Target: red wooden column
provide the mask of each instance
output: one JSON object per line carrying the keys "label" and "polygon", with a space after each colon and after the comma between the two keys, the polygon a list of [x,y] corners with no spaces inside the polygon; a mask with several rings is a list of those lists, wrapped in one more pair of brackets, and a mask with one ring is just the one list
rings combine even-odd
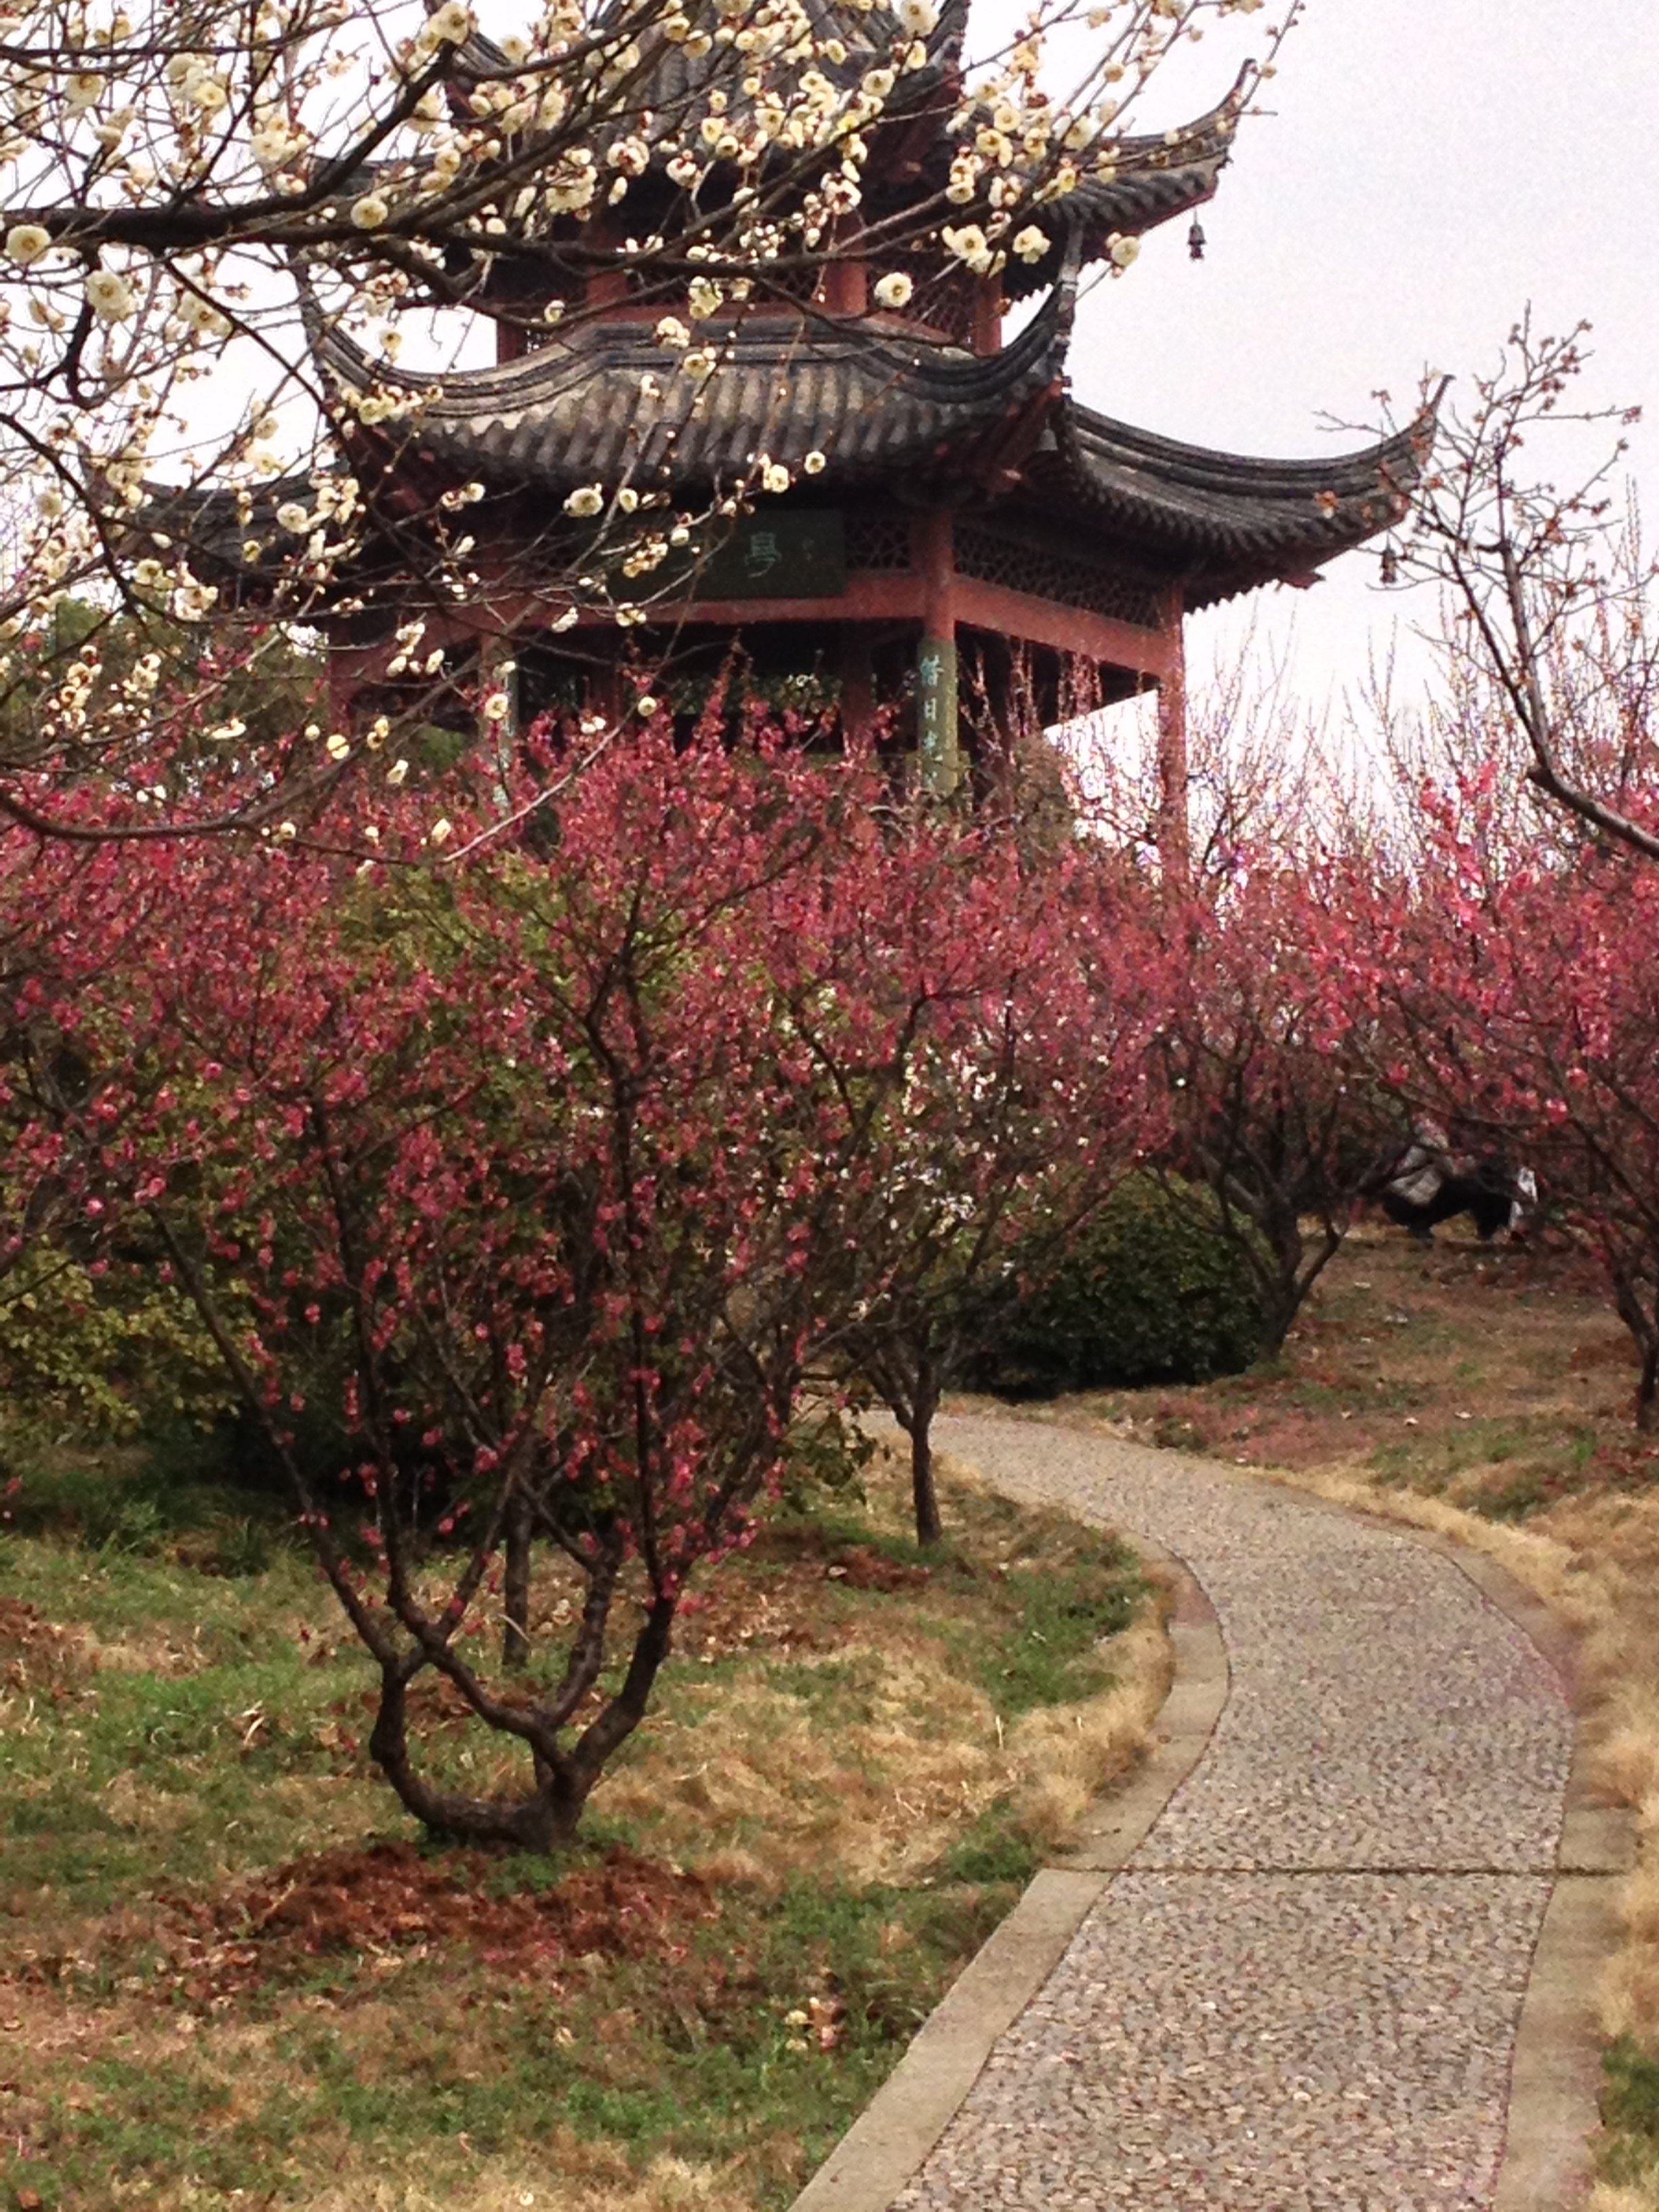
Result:
{"label": "red wooden column", "polygon": [[1158,757],[1159,784],[1158,842],[1166,878],[1185,879],[1190,866],[1190,830],[1183,590],[1177,583],[1163,594],[1162,624],[1169,646],[1168,666],[1158,684]]}
{"label": "red wooden column", "polygon": [[917,659],[917,728],[920,774],[923,787],[935,795],[947,796],[956,789],[961,772],[952,521],[949,510],[942,509],[917,515],[913,526],[913,559],[923,581],[924,602],[922,632]]}

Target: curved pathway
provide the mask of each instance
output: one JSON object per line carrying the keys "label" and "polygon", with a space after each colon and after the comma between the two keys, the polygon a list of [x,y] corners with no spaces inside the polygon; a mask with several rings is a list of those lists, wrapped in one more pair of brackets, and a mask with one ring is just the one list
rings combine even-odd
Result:
{"label": "curved pathway", "polygon": [[[1572,2154],[1537,2160],[1520,2197],[1512,2167],[1500,2189],[1517,2026],[1557,1876],[1576,1725],[1561,1674],[1449,1553],[1386,1526],[1198,1461],[1034,1422],[962,1417],[939,1422],[937,1439],[1006,1490],[1153,1540],[1188,1566],[1212,1604],[1226,1652],[1218,1716],[1187,1778],[1127,1856],[1073,1858],[1073,1866],[1106,1868],[1060,1929],[1065,1950],[997,2041],[918,2172],[915,2157],[861,2195],[840,2152],[805,2193],[802,2206],[893,2205],[896,2212],[1496,2212],[1510,2202],[1558,2212]],[[995,2004],[995,1938],[975,1972]],[[903,2068],[887,2094],[903,2104]]]}

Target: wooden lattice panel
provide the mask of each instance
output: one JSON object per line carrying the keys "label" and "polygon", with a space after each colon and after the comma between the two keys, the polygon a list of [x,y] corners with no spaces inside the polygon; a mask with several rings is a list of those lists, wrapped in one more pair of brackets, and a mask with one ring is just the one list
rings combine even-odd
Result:
{"label": "wooden lattice panel", "polygon": [[955,532],[955,567],[961,575],[999,586],[1046,602],[1075,607],[1150,629],[1160,627],[1159,596],[1153,586],[1118,569],[1058,552],[1030,541],[958,521]]}
{"label": "wooden lattice panel", "polygon": [[845,515],[846,558],[849,571],[905,572],[911,568],[909,520],[903,513],[851,509]]}

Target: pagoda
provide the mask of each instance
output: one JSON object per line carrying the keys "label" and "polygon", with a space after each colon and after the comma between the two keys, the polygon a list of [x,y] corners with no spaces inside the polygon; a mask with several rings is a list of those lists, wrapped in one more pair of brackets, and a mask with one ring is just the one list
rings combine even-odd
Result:
{"label": "pagoda", "polygon": [[[1000,732],[1156,691],[1166,833],[1179,838],[1185,817],[1182,630],[1186,614],[1275,582],[1297,584],[1404,515],[1423,463],[1428,424],[1340,458],[1273,461],[1188,446],[1109,417],[1073,398],[1066,372],[1079,278],[1159,224],[1195,212],[1217,190],[1248,87],[1183,130],[1119,142],[1114,175],[1088,177],[1031,213],[1023,252],[986,271],[904,242],[904,211],[937,199],[948,174],[966,6],[955,4],[929,37],[927,66],[902,76],[871,143],[860,210],[801,280],[757,286],[709,319],[635,276],[628,233],[672,234],[678,198],[658,149],[614,220],[602,202],[556,219],[542,258],[502,256],[485,267],[470,303],[495,324],[495,361],[436,374],[375,358],[311,305],[311,343],[319,370],[340,397],[341,441],[368,503],[349,611],[327,621],[337,691],[358,717],[395,700],[398,631],[418,604],[424,647],[513,661],[520,720],[556,708],[618,712],[642,689],[672,698],[737,651],[757,680],[813,679],[849,732],[873,723],[915,755],[923,781],[939,792],[993,772]],[[643,578],[624,614],[594,586],[594,507],[603,500],[614,543],[619,496],[636,530],[653,514],[705,518],[684,550]],[[467,503],[469,589],[425,603],[410,594],[410,533],[458,500]],[[808,0],[844,42],[854,75],[909,42],[892,9]],[[649,116],[684,103],[684,50],[664,45],[639,106]],[[513,70],[507,57],[476,33],[459,53],[452,97]],[[684,319],[680,353],[664,350],[664,318]]]}

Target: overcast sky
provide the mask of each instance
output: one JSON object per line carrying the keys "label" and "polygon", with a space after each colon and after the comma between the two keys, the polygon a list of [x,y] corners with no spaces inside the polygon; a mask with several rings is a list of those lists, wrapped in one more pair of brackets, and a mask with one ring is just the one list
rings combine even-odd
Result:
{"label": "overcast sky", "polygon": [[[1084,304],[1071,360],[1075,392],[1085,402],[1150,429],[1247,453],[1289,458],[1365,442],[1325,433],[1321,416],[1374,422],[1378,386],[1407,406],[1425,369],[1466,372],[1492,362],[1506,331],[1528,301],[1552,330],[1584,317],[1595,325],[1589,395],[1649,406],[1651,420],[1636,431],[1630,464],[1659,510],[1659,0],[1312,0],[1268,93],[1274,112],[1247,121],[1215,202],[1203,211],[1208,257],[1191,263],[1182,222],[1155,235],[1127,278],[1099,288]],[[1288,653],[1291,683],[1314,705],[1364,665],[1370,641],[1427,613],[1418,596],[1377,592],[1376,560],[1359,554],[1338,563],[1312,592],[1272,591],[1255,596],[1258,648]],[[1162,74],[1136,128],[1162,127],[1205,110],[1225,87],[1247,43],[1211,38]],[[1194,620],[1188,636],[1196,672],[1213,653],[1236,650],[1240,617],[1227,610]]]}

